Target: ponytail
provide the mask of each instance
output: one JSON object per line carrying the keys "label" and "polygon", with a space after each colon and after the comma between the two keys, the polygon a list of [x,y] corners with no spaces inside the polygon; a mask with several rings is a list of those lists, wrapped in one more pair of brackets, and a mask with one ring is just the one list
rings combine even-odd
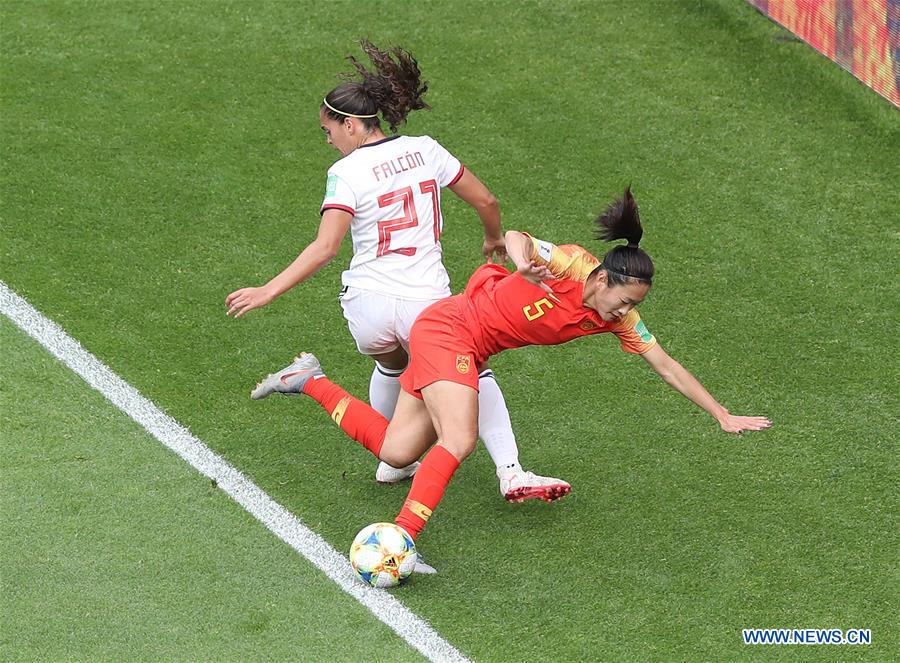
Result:
{"label": "ponytail", "polygon": [[630,189],[626,187],[623,197],[613,202],[595,221],[597,226],[596,237],[605,241],[613,241],[619,239],[626,239],[628,243],[614,248],[605,255],[599,268],[607,271],[607,282],[609,286],[625,284],[631,279],[650,285],[654,274],[654,266],[648,254],[638,247],[643,234],[638,208]]}
{"label": "ponytail", "polygon": [[[428,90],[427,82],[422,82],[417,60],[409,53],[396,45],[382,51],[366,39],[361,39],[360,45],[376,71],[371,71],[353,55],[348,56],[361,80],[343,82],[326,95],[321,109],[327,117],[340,122],[347,116],[360,118],[368,129],[379,126],[377,115],[379,111],[390,127],[391,132],[395,133],[411,111],[431,108],[422,98]],[[353,77],[352,73],[343,75],[349,79]]]}

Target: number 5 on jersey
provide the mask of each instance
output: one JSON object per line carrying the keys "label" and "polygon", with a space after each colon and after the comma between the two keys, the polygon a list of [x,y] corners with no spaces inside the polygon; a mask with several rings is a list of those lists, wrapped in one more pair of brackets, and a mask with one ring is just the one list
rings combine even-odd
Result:
{"label": "number 5 on jersey", "polygon": [[[403,215],[402,217],[377,222],[379,242],[378,240],[377,256],[382,256],[392,252],[408,256],[414,255],[417,249],[413,247],[403,247],[391,248],[391,234],[403,230],[418,226],[419,222],[412,187],[404,188],[389,192],[378,197],[379,207],[385,208],[398,202],[402,203]],[[433,227],[434,241],[438,242],[440,238],[440,214],[439,191],[436,181],[431,179],[419,183],[419,188],[422,194],[430,194],[434,221]]]}
{"label": "number 5 on jersey", "polygon": [[544,315],[546,311],[553,308],[554,306],[547,298],[543,298],[531,304],[527,305],[522,309],[528,321],[532,321]]}

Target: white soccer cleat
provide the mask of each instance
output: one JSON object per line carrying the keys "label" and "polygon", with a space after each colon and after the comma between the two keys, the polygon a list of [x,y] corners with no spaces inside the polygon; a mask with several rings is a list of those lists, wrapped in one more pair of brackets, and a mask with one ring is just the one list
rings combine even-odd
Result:
{"label": "white soccer cleat", "polygon": [[251,399],[256,400],[265,398],[273,393],[294,394],[299,394],[303,392],[303,387],[310,378],[324,376],[321,366],[318,360],[313,354],[304,352],[295,358],[293,363],[276,373],[271,374],[261,381],[251,393]]}
{"label": "white soccer cleat", "polygon": [[[421,553],[416,547],[416,561],[412,573],[423,574],[437,574],[437,570],[432,566],[426,563]],[[407,531],[401,526],[397,525],[398,528],[403,531],[410,540],[413,540]]]}
{"label": "white soccer cleat", "polygon": [[570,493],[571,489],[570,484],[557,478],[540,476],[528,471],[522,471],[504,476],[497,475],[500,481],[500,491],[507,502],[521,502],[527,499],[540,499],[546,502],[551,502],[559,499]]}
{"label": "white soccer cleat", "polygon": [[412,572],[420,574],[437,574],[437,570],[433,567],[425,562],[421,554],[417,552],[417,558],[416,563]]}
{"label": "white soccer cleat", "polygon": [[395,468],[381,460],[376,470],[375,478],[378,483],[385,484],[393,484],[412,477],[416,472],[420,464],[418,460],[402,468]]}

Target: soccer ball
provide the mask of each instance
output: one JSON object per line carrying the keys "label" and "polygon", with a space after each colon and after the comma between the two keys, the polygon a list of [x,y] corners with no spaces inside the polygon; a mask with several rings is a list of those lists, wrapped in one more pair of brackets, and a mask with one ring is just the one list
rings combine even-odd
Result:
{"label": "soccer ball", "polygon": [[359,532],[352,543],[349,555],[350,563],[362,580],[373,587],[384,588],[394,587],[405,582],[413,570],[418,559],[414,541],[402,528],[393,523],[376,523],[366,527]]}

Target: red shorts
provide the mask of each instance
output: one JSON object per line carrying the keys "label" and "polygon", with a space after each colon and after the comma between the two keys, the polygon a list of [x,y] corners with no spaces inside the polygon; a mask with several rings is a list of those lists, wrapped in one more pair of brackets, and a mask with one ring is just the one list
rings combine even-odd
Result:
{"label": "red shorts", "polygon": [[439,301],[425,309],[415,321],[410,336],[410,363],[400,378],[400,384],[403,390],[421,399],[421,389],[443,379],[471,387],[478,391],[478,368],[476,360],[474,343],[466,321],[459,308],[459,295]]}

